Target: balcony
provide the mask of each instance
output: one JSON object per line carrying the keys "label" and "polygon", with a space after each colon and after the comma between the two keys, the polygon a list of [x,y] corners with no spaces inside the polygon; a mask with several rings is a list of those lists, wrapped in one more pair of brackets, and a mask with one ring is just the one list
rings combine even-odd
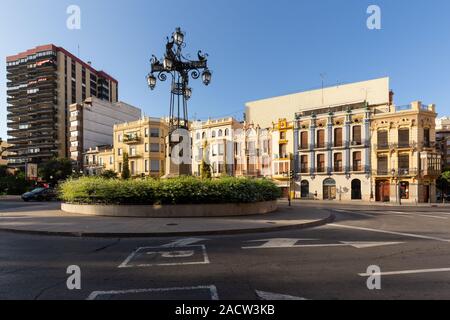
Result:
{"label": "balcony", "polygon": [[130,135],[125,135],[123,139],[123,142],[127,144],[133,144],[140,143],[141,140],[139,135],[135,134],[128,134]]}
{"label": "balcony", "polygon": [[379,144],[375,144],[374,146],[375,150],[380,151],[388,151],[390,149],[390,145],[387,143],[381,143]]}
{"label": "balcony", "polygon": [[320,165],[316,168],[316,172],[319,173],[325,173],[326,171],[325,167],[324,165]]}
{"label": "balcony", "polygon": [[351,169],[353,172],[362,172],[364,171],[361,165],[353,165]]}
{"label": "balcony", "polygon": [[143,156],[139,153],[137,153],[131,154],[131,153],[128,155],[129,159],[138,158],[142,157]]}
{"label": "balcony", "polygon": [[343,172],[343,168],[342,165],[335,165],[334,168],[334,172],[337,173],[341,173]]}
{"label": "balcony", "polygon": [[396,149],[411,149],[416,147],[417,145],[417,143],[408,141],[401,141],[392,145]]}
{"label": "balcony", "polygon": [[418,170],[415,168],[399,168],[397,172],[398,172],[397,176],[400,177],[404,177],[417,176],[418,174]]}
{"label": "balcony", "polygon": [[384,177],[391,176],[391,173],[389,169],[385,168],[380,168],[378,169],[373,171],[373,175],[380,176]]}

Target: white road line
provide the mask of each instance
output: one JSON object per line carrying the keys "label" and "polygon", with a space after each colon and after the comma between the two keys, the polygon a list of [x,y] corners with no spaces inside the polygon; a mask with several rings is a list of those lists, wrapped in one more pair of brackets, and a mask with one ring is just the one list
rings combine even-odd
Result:
{"label": "white road line", "polygon": [[95,300],[98,296],[107,295],[120,295],[126,294],[149,293],[163,293],[175,291],[182,291],[205,290],[209,290],[211,295],[211,300],[219,300],[217,289],[215,285],[210,285],[208,286],[185,287],[163,288],[137,289],[123,290],[99,291],[94,291],[88,296],[87,300]]}
{"label": "white road line", "polygon": [[417,216],[429,218],[440,219],[444,220],[448,220],[448,218],[446,217],[441,217],[432,215],[424,214],[416,214]]}
{"label": "white road line", "polygon": [[431,273],[446,272],[450,272],[450,268],[442,268],[438,269],[427,269],[411,270],[397,271],[387,272],[375,273],[371,274],[365,273],[357,274],[362,277],[377,276],[401,275],[412,274]]}
{"label": "white road line", "polygon": [[307,299],[300,297],[293,296],[280,294],[269,292],[259,291],[257,290],[255,291],[257,295],[261,300],[276,301],[303,301],[307,300]]}
{"label": "white road line", "polygon": [[404,236],[409,237],[422,239],[438,241],[443,242],[450,242],[450,239],[445,239],[436,237],[420,235],[407,233],[397,232],[378,229],[374,229],[361,227],[352,226],[336,224],[330,224],[327,226],[342,228],[350,229],[380,233],[381,233]]}

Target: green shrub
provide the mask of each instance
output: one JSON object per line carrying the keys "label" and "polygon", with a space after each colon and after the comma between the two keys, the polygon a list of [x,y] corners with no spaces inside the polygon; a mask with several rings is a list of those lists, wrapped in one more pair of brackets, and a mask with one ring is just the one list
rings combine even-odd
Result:
{"label": "green shrub", "polygon": [[203,180],[192,177],[184,177],[158,180],[152,179],[121,180],[117,179],[107,179],[100,177],[84,177],[66,181],[60,187],[60,196],[63,201],[71,203],[96,204],[172,204],[203,204],[226,203],[250,203],[275,200],[281,196],[280,189],[272,182],[268,180],[261,180],[229,177],[213,180]]}

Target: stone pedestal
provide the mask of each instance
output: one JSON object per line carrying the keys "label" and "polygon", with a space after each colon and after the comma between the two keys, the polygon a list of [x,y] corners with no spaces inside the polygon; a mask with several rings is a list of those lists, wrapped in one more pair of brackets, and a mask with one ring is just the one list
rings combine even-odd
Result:
{"label": "stone pedestal", "polygon": [[188,176],[192,175],[192,162],[191,153],[192,147],[190,138],[184,137],[188,141],[183,141],[183,136],[175,135],[176,136],[169,135],[166,139],[167,156],[166,159],[165,174],[162,178],[169,178],[183,176]]}

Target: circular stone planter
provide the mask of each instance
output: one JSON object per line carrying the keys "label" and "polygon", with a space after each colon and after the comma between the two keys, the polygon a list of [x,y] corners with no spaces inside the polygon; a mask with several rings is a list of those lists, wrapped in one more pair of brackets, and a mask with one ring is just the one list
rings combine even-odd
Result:
{"label": "circular stone planter", "polygon": [[214,217],[227,217],[253,215],[264,214],[273,212],[277,210],[277,201],[267,201],[267,202],[233,204],[212,204],[178,205],[88,205],[63,203],[61,206],[62,211],[70,213],[97,216],[124,217],[171,218]]}

